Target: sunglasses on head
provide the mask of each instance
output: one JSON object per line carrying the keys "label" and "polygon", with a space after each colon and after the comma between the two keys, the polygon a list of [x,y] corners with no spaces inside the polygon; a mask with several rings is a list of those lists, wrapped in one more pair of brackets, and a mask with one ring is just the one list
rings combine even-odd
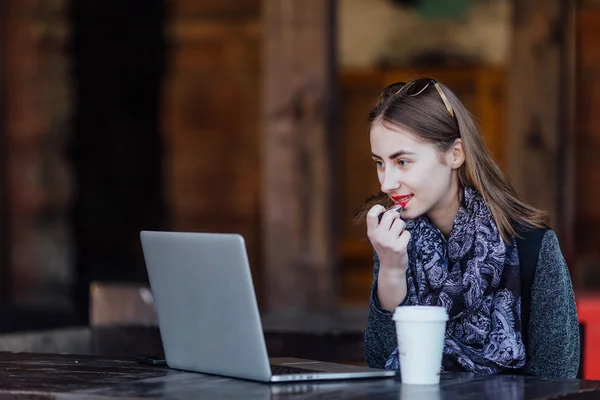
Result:
{"label": "sunglasses on head", "polygon": [[454,111],[442,89],[435,79],[429,78],[420,78],[408,83],[402,82],[396,82],[386,87],[382,92],[381,99],[384,100],[403,91],[406,96],[416,96],[422,93],[432,84],[437,90],[445,106],[453,118],[456,118]]}

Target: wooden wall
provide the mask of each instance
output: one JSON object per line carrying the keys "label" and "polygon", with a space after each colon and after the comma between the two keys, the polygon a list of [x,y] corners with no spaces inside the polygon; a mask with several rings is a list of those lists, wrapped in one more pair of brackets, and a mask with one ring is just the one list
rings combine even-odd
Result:
{"label": "wooden wall", "polygon": [[1,258],[6,261],[2,275],[6,291],[2,296],[10,302],[34,304],[40,301],[65,305],[71,270],[69,261],[72,253],[68,216],[72,179],[64,154],[69,131],[68,127],[71,110],[71,89],[68,78],[70,63],[65,51],[69,31],[65,1],[43,2],[29,0],[21,1],[2,1],[2,22],[0,38],[4,52],[0,55],[1,69],[6,86],[2,88],[4,101],[0,103],[5,135],[2,139],[2,184],[3,193],[2,224],[4,246]]}
{"label": "wooden wall", "polygon": [[263,61],[262,97],[263,111],[261,164],[262,179],[261,224],[263,248],[261,267],[263,274],[265,311],[269,313],[309,312],[326,312],[337,308],[337,249],[333,247],[337,240],[337,205],[333,196],[338,193],[336,181],[337,159],[334,154],[335,130],[336,122],[334,112],[336,100],[334,93],[336,70],[335,60],[337,51],[334,19],[336,8],[336,0],[267,0],[263,3]]}
{"label": "wooden wall", "polygon": [[[0,306],[2,306],[10,300],[10,265],[8,227],[7,219],[8,213],[8,204],[7,179],[6,174],[0,174],[0,279]],[[6,171],[7,161],[7,153],[6,145],[8,132],[7,131],[7,112],[8,94],[7,85],[9,79],[6,68],[6,63],[0,61],[0,170]],[[0,2],[0,36],[0,59],[6,60],[8,53],[8,31],[7,27],[9,6],[7,1]]]}
{"label": "wooden wall", "polygon": [[575,259],[582,267],[580,280],[581,285],[598,287],[600,276],[600,208],[598,200],[600,196],[600,126],[598,112],[600,105],[600,1],[583,1],[577,14],[576,27],[576,47],[575,122],[576,126],[575,143],[576,156],[575,161],[575,194],[573,230]]}
{"label": "wooden wall", "polygon": [[177,0],[172,3],[169,31],[170,49],[168,70],[164,88],[163,113],[163,129],[165,140],[165,176],[167,199],[172,229],[183,231],[237,232],[245,237],[249,251],[249,256],[254,275],[258,277],[260,238],[259,198],[260,186],[259,156],[260,142],[259,128],[261,113],[261,17],[260,0],[225,0],[217,1]]}

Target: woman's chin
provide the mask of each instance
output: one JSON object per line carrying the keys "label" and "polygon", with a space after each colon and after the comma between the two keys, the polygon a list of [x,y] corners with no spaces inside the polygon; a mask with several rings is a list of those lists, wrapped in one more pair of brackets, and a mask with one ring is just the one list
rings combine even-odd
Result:
{"label": "woman's chin", "polygon": [[400,213],[400,217],[404,220],[408,220],[413,219],[415,218],[410,211],[405,209]]}
{"label": "woman's chin", "polygon": [[411,220],[417,218],[422,215],[424,213],[420,213],[412,208],[406,208],[408,209],[404,209],[400,214],[400,217],[404,220]]}

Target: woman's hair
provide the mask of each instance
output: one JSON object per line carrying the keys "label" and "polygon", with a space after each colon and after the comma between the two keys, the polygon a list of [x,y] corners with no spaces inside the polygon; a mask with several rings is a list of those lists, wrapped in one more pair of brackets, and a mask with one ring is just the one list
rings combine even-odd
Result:
{"label": "woman's hair", "polygon": [[[519,230],[542,227],[548,222],[547,214],[521,200],[508,177],[497,164],[490,153],[480,133],[477,123],[473,117],[452,91],[442,84],[438,83],[454,112],[455,118],[447,108],[433,83],[417,95],[407,95],[405,90],[396,90],[391,94],[384,92],[370,113],[369,118],[371,126],[379,123],[391,129],[398,128],[409,131],[422,140],[438,147],[440,154],[449,151],[457,139],[462,139],[465,157],[465,161],[458,171],[459,188],[473,187],[481,194],[489,207],[493,218],[503,239],[507,241],[512,237],[517,237]],[[376,204],[380,204],[387,208],[392,204],[387,194],[381,192],[370,198],[357,214],[356,218],[363,221],[369,209]]]}

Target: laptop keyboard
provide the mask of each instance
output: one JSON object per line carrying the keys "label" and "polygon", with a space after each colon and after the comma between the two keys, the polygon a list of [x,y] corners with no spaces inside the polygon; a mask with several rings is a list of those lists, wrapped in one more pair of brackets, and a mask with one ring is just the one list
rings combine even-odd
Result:
{"label": "laptop keyboard", "polygon": [[318,372],[322,372],[322,371],[303,368],[290,367],[290,366],[271,365],[271,370],[273,375],[285,375],[300,374],[304,374],[314,372],[312,373]]}

